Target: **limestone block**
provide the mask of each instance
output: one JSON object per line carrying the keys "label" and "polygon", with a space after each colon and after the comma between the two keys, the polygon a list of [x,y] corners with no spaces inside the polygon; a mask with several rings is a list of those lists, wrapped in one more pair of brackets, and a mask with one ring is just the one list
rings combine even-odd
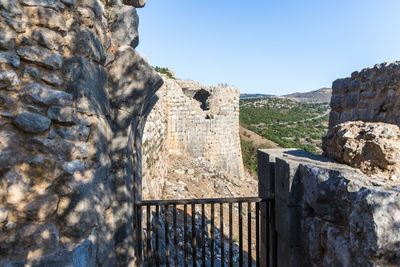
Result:
{"label": "limestone block", "polygon": [[136,48],[139,42],[138,31],[138,25],[139,19],[136,11],[134,7],[123,5],[116,5],[108,10],[108,14],[113,18],[113,22],[110,28],[111,33],[112,37],[112,42],[113,46],[118,46],[129,45],[133,48]]}
{"label": "limestone block", "polygon": [[55,90],[43,85],[36,83],[30,83],[25,86],[21,92],[24,97],[28,102],[41,105],[48,106],[67,106],[72,105],[72,95],[61,91]]}
{"label": "limestone block", "polygon": [[48,109],[47,116],[51,119],[57,122],[66,123],[73,123],[77,121],[76,109],[75,108],[59,106],[53,106]]}
{"label": "limestone block", "polygon": [[25,132],[30,133],[40,133],[45,131],[49,129],[51,122],[48,118],[38,114],[26,112],[22,112],[17,115],[13,121],[13,124],[19,129]]}
{"label": "limestone block", "polygon": [[297,206],[289,206],[285,203],[278,199],[275,199],[275,210],[276,214],[275,223],[276,230],[279,236],[290,246],[300,246],[300,234],[301,226],[300,222],[301,218],[301,207]]}
{"label": "limestone block", "polygon": [[17,2],[14,0],[0,0],[0,5],[11,15],[19,15],[23,13],[22,7],[19,4],[17,0]]}
{"label": "limestone block", "polygon": [[30,46],[28,47],[24,47],[17,50],[17,54],[23,59],[29,62],[35,63],[37,64],[53,70],[57,70],[61,68],[62,64],[62,59],[58,54],[45,49],[38,46]]}
{"label": "limestone block", "polygon": [[64,32],[67,30],[66,23],[65,19],[61,13],[49,8],[39,7],[26,7],[25,10],[26,15],[29,17],[29,22],[33,24],[58,31]]}
{"label": "limestone block", "polygon": [[59,0],[19,0],[19,1],[22,5],[29,6],[44,7],[56,9],[65,9],[65,5]]}
{"label": "limestone block", "polygon": [[350,217],[350,223],[351,245],[362,250],[363,254],[368,257],[377,257],[392,261],[393,264],[400,264],[400,253],[398,246],[400,239],[400,229],[398,226],[400,222],[400,208],[398,204],[400,197],[400,192],[396,190],[390,190],[382,188],[370,189],[365,189],[359,191],[357,195],[357,199]]}
{"label": "limestone block", "polygon": [[337,109],[341,109],[343,107],[344,101],[344,95],[340,95],[336,94],[334,95],[332,95],[330,103],[331,108],[335,110]]}
{"label": "limestone block", "polygon": [[19,33],[23,33],[26,32],[27,24],[27,17],[23,15],[19,16],[16,18],[11,17],[9,14],[3,11],[0,11],[0,13],[5,19],[5,20],[9,26],[15,30],[15,32]]}
{"label": "limestone block", "polygon": [[14,48],[15,46],[16,38],[16,34],[12,31],[5,31],[0,33],[0,48],[3,49],[10,50]]}
{"label": "limestone block", "polygon": [[76,104],[78,111],[91,115],[91,114],[106,115],[110,113],[109,98],[106,90],[107,72],[101,67],[82,57],[70,57],[65,60],[63,67],[63,74],[66,78],[65,82],[66,90],[72,94],[76,100]]}
{"label": "limestone block", "polygon": [[6,52],[0,51],[0,64],[4,63],[13,66],[14,68],[18,68],[20,64],[20,59],[18,55],[14,53],[10,52]]}
{"label": "limestone block", "polygon": [[348,91],[350,84],[350,78],[346,78],[344,79],[338,79],[333,82],[332,87],[332,93],[334,94],[338,94],[345,93]]}
{"label": "limestone block", "polygon": [[279,199],[286,203],[290,206],[295,205],[299,205],[301,201],[302,186],[300,182],[299,169],[298,169],[300,162],[296,162],[289,160],[282,159],[277,157],[275,165],[275,196]]}
{"label": "limestone block", "polygon": [[105,59],[105,54],[104,49],[101,42],[96,34],[89,30],[78,30],[80,31],[71,32],[69,35],[69,43],[72,50],[74,54],[82,56],[87,57],[97,62],[103,62]]}
{"label": "limestone block", "polygon": [[88,139],[90,132],[90,128],[85,126],[79,125],[74,125],[76,126],[68,127],[64,127],[58,128],[54,130],[54,134],[55,134],[66,140],[75,141],[82,141],[86,142]]}
{"label": "limestone block", "polygon": [[31,34],[31,38],[39,43],[39,44],[44,46],[49,49],[54,50],[58,50],[58,49],[62,44],[62,36],[56,32],[48,29],[42,28],[41,29],[37,29],[33,30]]}
{"label": "limestone block", "polygon": [[11,89],[13,87],[19,85],[19,80],[18,76],[15,72],[11,71],[7,71],[5,72],[0,71],[0,89],[7,88]]}
{"label": "limestone block", "polygon": [[42,76],[41,79],[42,80],[49,84],[54,86],[58,86],[62,85],[63,81],[61,77],[61,76],[56,73],[49,73]]}

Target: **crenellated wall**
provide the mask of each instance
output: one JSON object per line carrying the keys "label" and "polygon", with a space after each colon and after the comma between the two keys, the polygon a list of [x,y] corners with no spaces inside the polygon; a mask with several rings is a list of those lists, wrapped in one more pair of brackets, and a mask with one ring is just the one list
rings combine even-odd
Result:
{"label": "crenellated wall", "polygon": [[150,113],[145,127],[143,153],[143,178],[144,194],[149,194],[150,197],[159,197],[166,178],[166,165],[168,161],[168,155],[182,155],[189,154],[195,157],[203,157],[227,173],[239,177],[243,177],[244,172],[241,154],[239,131],[239,90],[232,87],[206,87],[196,82],[171,79],[164,77],[164,86],[157,92],[158,102]]}
{"label": "crenellated wall", "polygon": [[148,63],[134,50],[138,43],[138,18],[135,7],[142,7],[145,1],[54,0],[50,1],[32,0],[0,0],[0,266],[123,266],[134,265],[133,226],[133,200],[141,197],[141,140],[146,117],[155,103],[154,94],[162,84],[162,80]]}

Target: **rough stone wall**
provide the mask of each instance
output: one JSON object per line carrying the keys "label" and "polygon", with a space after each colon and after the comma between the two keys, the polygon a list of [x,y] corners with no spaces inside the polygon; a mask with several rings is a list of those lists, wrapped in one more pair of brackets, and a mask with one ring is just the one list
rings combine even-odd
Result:
{"label": "rough stone wall", "polygon": [[259,150],[259,184],[260,196],[275,192],[275,226],[277,233],[277,266],[400,266],[400,252],[399,248],[400,240],[400,184],[394,184],[388,185],[385,181],[378,178],[367,177],[358,170],[329,160],[323,157],[312,155],[303,151],[282,149]]}
{"label": "rough stone wall", "polygon": [[349,121],[382,122],[393,124],[400,125],[400,115],[398,111],[400,106],[400,62],[386,63],[378,64],[371,68],[366,68],[360,71],[352,72],[351,77],[335,80],[332,85],[331,110],[329,124],[329,129],[337,124]]}
{"label": "rough stone wall", "polygon": [[154,102],[155,91],[161,86],[162,80],[144,60],[134,50],[138,43],[138,19],[135,8],[143,6],[143,1],[55,0],[0,0],[0,266],[122,266],[133,265],[134,254],[133,237],[133,199],[140,198],[141,144],[142,132],[146,118]]}
{"label": "rough stone wall", "polygon": [[239,130],[239,90],[231,87],[206,87],[195,82],[169,79],[164,76],[164,84],[157,94],[159,99],[149,116],[145,127],[143,153],[144,157],[143,179],[147,181],[143,183],[145,192],[154,192],[159,196],[159,191],[165,181],[165,163],[159,159],[167,159],[169,153],[179,155],[189,154],[195,157],[204,157],[214,165],[232,175],[242,177],[244,172],[241,154]]}

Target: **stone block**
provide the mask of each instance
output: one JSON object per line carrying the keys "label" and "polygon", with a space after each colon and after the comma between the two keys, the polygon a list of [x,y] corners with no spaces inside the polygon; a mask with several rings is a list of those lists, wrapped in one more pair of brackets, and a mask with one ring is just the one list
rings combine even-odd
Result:
{"label": "stone block", "polygon": [[300,178],[298,168],[300,164],[300,161],[296,161],[288,160],[280,158],[276,158],[275,169],[275,194],[276,198],[281,200],[291,206],[296,205],[300,205],[301,199],[302,189],[302,185],[300,182]]}
{"label": "stone block", "polygon": [[25,132],[34,134],[37,133],[41,133],[49,129],[51,122],[48,118],[38,114],[26,112],[22,113],[18,114],[13,121],[13,124],[19,129]]}
{"label": "stone block", "polygon": [[278,237],[277,250],[277,266],[282,267],[296,267],[303,266],[303,262],[302,251],[301,247],[291,247],[285,243],[285,241],[279,238]]}
{"label": "stone block", "polygon": [[329,115],[329,128],[331,128],[338,124],[340,121],[340,113],[336,111],[331,111]]}
{"label": "stone block", "polygon": [[357,198],[350,216],[350,238],[351,246],[359,248],[366,257],[378,257],[396,263],[400,263],[400,251],[399,249],[400,237],[400,208],[399,204],[400,198],[400,191],[381,188],[371,189],[364,188],[357,193]]}
{"label": "stone block", "polygon": [[29,83],[21,90],[22,94],[27,101],[31,103],[38,104],[46,106],[68,106],[72,105],[72,95],[68,93],[61,91],[52,89],[46,86],[36,83]]}
{"label": "stone block", "polygon": [[330,103],[330,105],[333,110],[337,110],[342,108],[344,103],[344,95],[340,94],[334,94],[336,95],[332,95]]}
{"label": "stone block", "polygon": [[343,79],[339,79],[335,80],[332,84],[332,93],[334,94],[338,94],[345,93],[348,91],[350,84],[350,78],[345,78]]}
{"label": "stone block", "polygon": [[301,244],[300,236],[301,232],[301,220],[302,212],[301,207],[297,206],[289,206],[285,203],[276,198],[275,203],[275,214],[276,212],[275,224],[276,230],[279,236],[290,246],[300,246]]}
{"label": "stone block", "polygon": [[66,90],[72,94],[76,100],[76,104],[77,110],[85,113],[89,115],[95,114],[100,115],[108,115],[110,111],[109,99],[106,87],[107,77],[107,73],[105,69],[95,64],[83,57],[71,57],[66,59],[63,66],[63,74],[66,78],[65,82]]}
{"label": "stone block", "polygon": [[346,96],[345,105],[346,108],[356,108],[358,104],[358,100],[359,96],[358,92],[356,93],[351,93]]}
{"label": "stone block", "polygon": [[23,47],[17,50],[17,54],[23,59],[29,62],[35,63],[42,66],[53,70],[57,70],[61,68],[62,64],[62,59],[57,53],[53,52],[50,51],[44,48],[37,46],[26,46],[28,47]]}

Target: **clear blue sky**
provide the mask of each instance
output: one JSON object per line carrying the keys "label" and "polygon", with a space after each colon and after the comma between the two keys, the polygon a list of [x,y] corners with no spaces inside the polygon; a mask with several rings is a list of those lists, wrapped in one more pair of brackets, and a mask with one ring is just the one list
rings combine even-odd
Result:
{"label": "clear blue sky", "polygon": [[206,85],[214,85],[225,82],[240,88],[242,93],[252,93],[281,94],[310,91],[323,87],[330,87],[333,79],[350,76],[352,71],[386,61],[400,60],[400,0],[394,0],[248,0],[147,0],[146,8],[138,9],[140,20],[140,44],[137,50],[147,57],[151,65],[164,66],[174,70],[178,78],[196,80]]}

